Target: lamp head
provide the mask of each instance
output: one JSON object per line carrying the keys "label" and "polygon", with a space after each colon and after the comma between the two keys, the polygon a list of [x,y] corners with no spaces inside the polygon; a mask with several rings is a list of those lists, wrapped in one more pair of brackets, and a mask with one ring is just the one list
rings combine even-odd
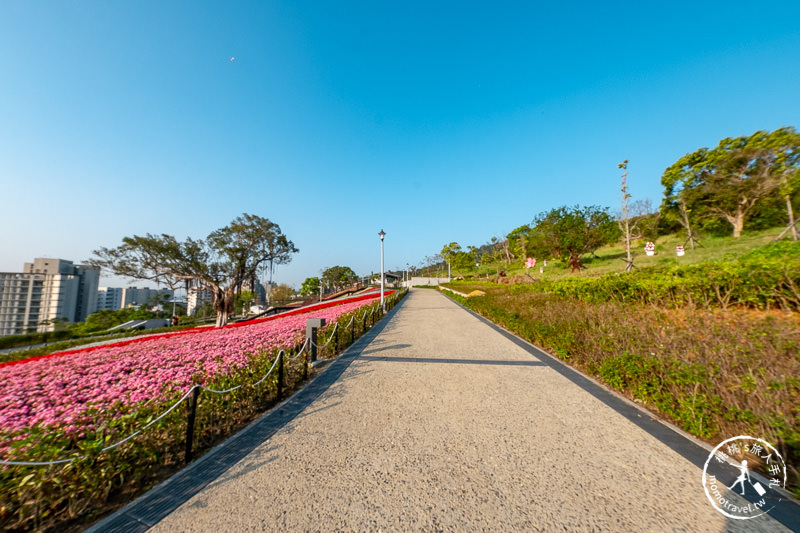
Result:
{"label": "lamp head", "polygon": [[383,241],[386,234],[382,229],[379,233],[380,240]]}

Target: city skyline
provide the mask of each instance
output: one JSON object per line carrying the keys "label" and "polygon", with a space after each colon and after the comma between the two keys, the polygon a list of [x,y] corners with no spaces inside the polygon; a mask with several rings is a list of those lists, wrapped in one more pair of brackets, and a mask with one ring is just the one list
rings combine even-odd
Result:
{"label": "city skyline", "polygon": [[[620,161],[629,160],[629,193],[659,205],[661,173],[680,156],[725,138],[800,124],[800,9],[796,2],[675,2],[667,8],[626,2],[604,5],[581,2],[544,6],[521,1],[493,6],[450,2],[385,5],[362,2],[125,3],[88,1],[75,4],[11,1],[0,4],[0,118],[0,179],[5,194],[0,216],[0,272],[15,272],[34,257],[64,258],[82,264],[96,248],[119,246],[123,237],[148,233],[201,238],[245,212],[272,219],[300,251],[288,265],[278,267],[273,280],[293,286],[333,265],[349,266],[361,276],[380,271],[380,229],[385,230],[386,269],[416,265],[451,241],[478,246],[532,220],[537,213],[563,205],[599,205],[619,209]],[[100,285],[142,285],[141,281],[102,277]]]}

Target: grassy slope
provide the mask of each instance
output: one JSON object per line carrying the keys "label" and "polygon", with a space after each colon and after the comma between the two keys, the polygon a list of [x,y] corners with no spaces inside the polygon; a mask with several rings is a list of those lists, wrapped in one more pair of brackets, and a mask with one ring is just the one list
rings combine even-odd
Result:
{"label": "grassy slope", "polygon": [[[644,254],[644,242],[638,241],[633,244],[634,265],[638,267],[676,265],[686,265],[709,261],[715,261],[735,258],[771,242],[783,228],[775,228],[757,232],[747,232],[737,240],[731,237],[709,237],[701,239],[701,245],[692,250],[687,246],[685,256],[678,258],[675,253],[675,245],[684,244],[685,238],[681,233],[661,237],[656,241],[657,255],[649,257]],[[613,272],[624,272],[626,255],[623,242],[596,250],[594,255],[585,256],[583,263],[587,268],[579,274],[571,273],[568,266],[557,260],[548,259],[548,266],[542,275],[537,271],[542,264],[542,258],[538,258],[537,267],[529,272],[532,277],[548,280],[556,280],[577,275],[584,276],[597,276]],[[525,275],[525,270],[522,266],[524,259],[517,259],[509,266],[502,264],[483,266],[477,271],[458,273],[467,278],[478,276],[485,279],[487,273],[491,277],[497,274],[498,269],[505,270],[508,276]]]}

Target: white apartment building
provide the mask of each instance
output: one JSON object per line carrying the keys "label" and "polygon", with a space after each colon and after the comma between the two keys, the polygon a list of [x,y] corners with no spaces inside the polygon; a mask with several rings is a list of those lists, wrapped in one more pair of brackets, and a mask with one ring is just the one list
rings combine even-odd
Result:
{"label": "white apartment building", "polygon": [[98,287],[96,311],[105,310],[118,310],[122,308],[123,296],[123,290],[125,289],[114,287]]}
{"label": "white apartment building", "polygon": [[151,304],[153,299],[160,294],[164,294],[171,297],[172,293],[170,289],[157,289],[145,288],[128,287],[121,289],[121,308],[132,306],[145,306]]}
{"label": "white apartment building", "polygon": [[55,327],[54,321],[61,319],[71,322],[82,321],[96,309],[99,277],[99,270],[88,266],[76,265],[67,260],[51,258],[36,258],[33,263],[24,263],[23,273],[0,273],[0,335],[10,335],[36,331],[52,331]]}
{"label": "white apartment building", "polygon": [[199,308],[204,306],[205,304],[212,303],[212,294],[210,290],[206,289],[199,289],[195,287],[190,287],[187,296],[187,316],[193,316]]}

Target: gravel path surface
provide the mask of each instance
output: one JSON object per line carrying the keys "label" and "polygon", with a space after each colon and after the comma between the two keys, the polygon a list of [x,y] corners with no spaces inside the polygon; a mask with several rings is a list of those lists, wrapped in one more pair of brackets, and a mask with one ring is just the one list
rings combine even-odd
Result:
{"label": "gravel path surface", "polygon": [[790,531],[766,515],[749,521],[729,520],[712,508],[702,489],[700,469],[572,381],[434,290],[413,290],[382,329],[351,363],[337,381],[287,425],[152,528],[152,532],[345,531]]}

